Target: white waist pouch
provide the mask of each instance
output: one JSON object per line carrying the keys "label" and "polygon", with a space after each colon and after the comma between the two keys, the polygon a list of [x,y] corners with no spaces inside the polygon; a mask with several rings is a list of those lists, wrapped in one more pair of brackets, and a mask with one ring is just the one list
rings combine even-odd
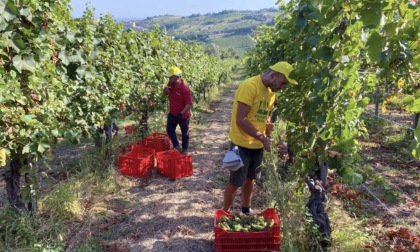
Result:
{"label": "white waist pouch", "polygon": [[241,159],[239,154],[239,150],[237,146],[236,146],[231,150],[230,150],[226,153],[224,158],[222,167],[229,169],[231,171],[236,171],[243,167],[244,165]]}

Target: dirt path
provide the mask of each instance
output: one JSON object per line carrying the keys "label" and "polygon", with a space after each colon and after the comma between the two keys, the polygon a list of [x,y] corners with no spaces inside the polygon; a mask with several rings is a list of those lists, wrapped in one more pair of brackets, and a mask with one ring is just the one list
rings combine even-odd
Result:
{"label": "dirt path", "polygon": [[174,181],[159,174],[154,169],[147,182],[129,189],[130,203],[124,207],[128,218],[113,227],[118,230],[130,230],[130,235],[124,240],[119,239],[120,246],[134,252],[154,251],[158,252],[167,251],[214,251],[214,232],[213,228],[214,210],[222,207],[224,186],[226,186],[228,173],[221,166],[221,161],[228,147],[228,132],[233,96],[236,85],[232,85],[224,93],[219,104],[213,106],[213,112],[202,122],[206,127],[202,129],[192,129],[191,134],[191,152],[193,156],[193,176]]}

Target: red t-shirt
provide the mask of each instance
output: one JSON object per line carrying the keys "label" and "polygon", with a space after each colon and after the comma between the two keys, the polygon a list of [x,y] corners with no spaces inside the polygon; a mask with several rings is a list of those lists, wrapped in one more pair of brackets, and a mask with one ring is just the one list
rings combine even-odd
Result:
{"label": "red t-shirt", "polygon": [[[168,86],[172,89],[170,89],[169,100],[169,113],[173,115],[177,115],[178,114],[183,110],[187,103],[188,104],[193,104],[192,96],[191,92],[189,88],[185,83],[183,79],[182,78],[181,84],[176,87],[169,83],[168,82]],[[191,114],[190,109],[188,109],[188,111],[184,113],[182,118],[184,119],[189,118]]]}

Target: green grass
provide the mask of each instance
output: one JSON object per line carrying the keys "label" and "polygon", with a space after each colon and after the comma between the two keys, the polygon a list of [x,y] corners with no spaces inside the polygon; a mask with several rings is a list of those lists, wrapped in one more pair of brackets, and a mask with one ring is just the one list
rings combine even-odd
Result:
{"label": "green grass", "polygon": [[[364,140],[365,147],[371,147],[380,143],[381,148],[392,149],[392,155],[408,161],[413,160],[411,152],[411,147],[410,145],[413,138],[413,131],[407,128],[404,128],[397,124],[381,119],[375,120],[374,118],[367,116],[362,116],[362,120],[363,119],[369,134],[369,138]],[[378,148],[377,145],[373,147]],[[373,141],[375,143],[369,143]]]}
{"label": "green grass", "polygon": [[64,238],[64,223],[61,221],[52,221],[48,218],[41,216],[35,218],[26,213],[17,214],[8,207],[0,209],[0,217],[1,221],[0,230],[0,251],[44,251],[41,249],[54,249],[51,251],[61,251],[64,247],[63,236]]}
{"label": "green grass", "polygon": [[334,201],[329,203],[329,207],[328,211],[330,219],[334,225],[332,234],[333,246],[332,251],[363,251],[363,244],[372,240],[369,234],[363,232],[364,228],[362,221],[349,216],[347,211],[343,211],[343,207],[339,201],[334,200]]}
{"label": "green grass", "polygon": [[75,179],[70,179],[68,182],[59,186],[51,193],[39,203],[41,212],[51,218],[56,219],[60,219],[69,221],[75,218],[83,216],[83,208],[80,204],[79,200],[82,195],[82,188],[83,184],[81,180]]}
{"label": "green grass", "polygon": [[[8,207],[0,208],[0,251],[64,251],[65,239],[69,234],[71,228],[75,220],[82,222],[89,221],[87,209],[85,209],[84,202],[91,202],[92,205],[102,201],[107,194],[114,193],[118,196],[119,186],[115,181],[119,181],[115,168],[107,165],[114,162],[104,161],[102,153],[98,151],[94,153],[84,153],[79,160],[79,165],[83,168],[81,172],[74,174],[67,180],[58,184],[52,184],[49,193],[40,197],[37,214],[35,218],[26,213],[16,214]],[[64,167],[71,170],[71,167]]]}

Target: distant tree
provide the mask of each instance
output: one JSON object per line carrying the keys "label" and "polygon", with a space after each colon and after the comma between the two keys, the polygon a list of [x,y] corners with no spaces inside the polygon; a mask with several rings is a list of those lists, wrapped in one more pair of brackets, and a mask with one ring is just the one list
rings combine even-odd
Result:
{"label": "distant tree", "polygon": [[180,27],[180,23],[173,23],[171,24],[166,24],[165,26],[166,30],[174,30]]}
{"label": "distant tree", "polygon": [[210,43],[205,46],[205,50],[203,51],[209,55],[214,55],[212,56],[217,57],[219,58],[221,56],[220,47],[214,43]]}
{"label": "distant tree", "polygon": [[236,10],[224,10],[218,13],[216,14],[226,14],[239,12]]}
{"label": "distant tree", "polygon": [[229,58],[235,58],[236,56],[236,51],[232,48],[230,48],[227,50],[229,54]]}
{"label": "distant tree", "polygon": [[222,50],[220,58],[223,59],[231,58],[235,58],[237,57],[236,52],[233,48],[228,48],[230,49],[225,50],[227,49],[222,49]]}

